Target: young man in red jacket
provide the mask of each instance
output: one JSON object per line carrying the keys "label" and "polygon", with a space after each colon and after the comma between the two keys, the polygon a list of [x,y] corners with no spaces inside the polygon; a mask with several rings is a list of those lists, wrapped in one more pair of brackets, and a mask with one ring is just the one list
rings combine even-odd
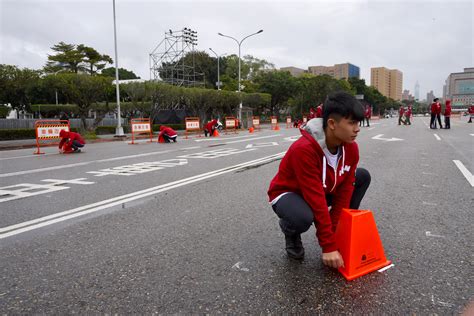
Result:
{"label": "young man in red jacket", "polygon": [[405,122],[407,125],[411,125],[412,110],[412,106],[410,105],[408,105],[407,110],[405,114]]}
{"label": "young man in red jacket", "polygon": [[160,133],[158,137],[158,141],[160,141],[160,137],[164,142],[169,143],[172,141],[175,142],[177,142],[177,133],[172,128],[162,125],[160,127]]}
{"label": "young man in red jacket", "polygon": [[84,139],[82,138],[80,134],[73,132],[69,132],[65,130],[61,130],[59,134],[61,138],[61,140],[59,144],[59,149],[61,153],[70,153],[74,152],[77,153],[82,152],[80,148],[84,147],[85,143]]}
{"label": "young man in red jacket", "polygon": [[405,109],[403,105],[401,105],[399,109],[399,116],[398,125],[401,125],[402,121],[405,125],[406,124],[404,120],[404,117]]}
{"label": "young man in red jacket", "polygon": [[441,103],[440,105],[439,99],[435,99],[438,100],[436,103],[436,117],[440,127],[440,129],[444,129],[443,128],[441,121],[441,114],[442,110]]}
{"label": "young man in red jacket", "polygon": [[314,119],[301,127],[301,137],[291,145],[279,166],[278,172],[271,182],[268,192],[270,202],[273,209],[280,219],[280,226],[285,236],[286,250],[289,257],[296,259],[303,259],[304,251],[300,234],[308,230],[314,221],[316,228],[316,235],[323,252],[322,257],[323,263],[331,267],[337,268],[344,265],[335,240],[335,232],[342,208],[358,209],[362,199],[370,183],[370,175],[367,170],[357,167],[359,156],[358,146],[355,141],[360,130],[359,123],[364,117],[364,111],[360,103],[350,94],[339,92],[328,96],[324,104],[323,117]]}
{"label": "young man in red jacket", "polygon": [[436,97],[434,100],[433,98],[433,102],[431,105],[430,110],[431,114],[430,127],[432,129],[437,129],[436,122],[437,112],[439,101],[438,97],[437,99]]}
{"label": "young man in red jacket", "polygon": [[445,110],[443,114],[445,118],[445,129],[450,129],[450,118],[452,109],[451,106],[451,101],[446,99]]}

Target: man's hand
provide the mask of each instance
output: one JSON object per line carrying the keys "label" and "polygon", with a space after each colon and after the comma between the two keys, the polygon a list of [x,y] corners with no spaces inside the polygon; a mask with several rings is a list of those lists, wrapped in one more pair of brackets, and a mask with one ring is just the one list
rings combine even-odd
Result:
{"label": "man's hand", "polygon": [[344,262],[342,257],[338,250],[331,252],[327,253],[323,253],[322,256],[323,263],[328,266],[331,267],[335,268],[344,267]]}

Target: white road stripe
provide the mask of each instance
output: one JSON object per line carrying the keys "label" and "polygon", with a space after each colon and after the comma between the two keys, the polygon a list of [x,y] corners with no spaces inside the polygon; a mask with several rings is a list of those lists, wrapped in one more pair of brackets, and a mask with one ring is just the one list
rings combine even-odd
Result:
{"label": "white road stripe", "polygon": [[375,127],[370,127],[368,130],[370,131],[371,130],[375,129]]}
{"label": "white road stripe", "polygon": [[60,153],[47,153],[49,154],[36,155],[32,155],[32,154],[24,156],[9,157],[1,158],[0,159],[1,160],[22,159],[20,158],[34,158],[47,156],[52,155],[57,155]]}
{"label": "white road stripe", "polygon": [[388,269],[394,267],[394,264],[393,263],[389,265],[378,270],[378,272],[383,272]]}
{"label": "white road stripe", "polygon": [[441,139],[437,134],[433,134],[438,141],[442,140]]}
{"label": "white road stripe", "polygon": [[207,179],[255,165],[271,161],[283,157],[284,152],[276,154],[228,167],[179,180],[120,196],[76,208],[58,213],[6,227],[0,228],[0,239],[5,238],[53,224],[91,213],[95,212],[152,195],[189,184]]}
{"label": "white road stripe", "polygon": [[453,161],[464,176],[470,184],[473,188],[474,186],[474,177],[469,170],[465,167],[461,161],[457,160],[453,160]]}
{"label": "white road stripe", "polygon": [[240,136],[223,138],[213,137],[201,139],[196,139],[193,141],[198,142],[215,141],[231,139],[249,138],[256,137],[256,135],[247,135],[245,136]]}
{"label": "white road stripe", "polygon": [[127,159],[154,155],[172,152],[172,150],[164,150],[166,151],[161,151],[141,154],[126,156],[110,158],[106,159],[96,160],[78,163],[65,165],[56,166],[37,169],[14,172],[10,173],[0,174],[0,178],[28,174],[37,173],[41,172],[61,169],[70,168],[87,165],[95,163],[107,162],[112,161]]}

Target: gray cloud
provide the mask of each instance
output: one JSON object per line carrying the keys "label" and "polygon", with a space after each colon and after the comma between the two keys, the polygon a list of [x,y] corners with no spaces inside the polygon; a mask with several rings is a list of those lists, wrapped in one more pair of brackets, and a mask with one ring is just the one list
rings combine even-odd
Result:
{"label": "gray cloud", "polygon": [[[472,1],[318,1],[259,1],[130,1],[116,0],[119,55],[119,66],[132,70],[143,78],[149,78],[148,55],[162,39],[165,31],[189,27],[197,31],[199,38],[198,49],[207,51],[210,46],[219,53],[237,53],[237,45],[232,40],[217,36],[217,32],[240,38],[264,28],[263,33],[246,40],[242,46],[242,53],[265,59],[280,67],[292,65],[303,68],[313,65],[331,65],[335,63],[350,62],[361,67],[361,76],[370,84],[370,67],[381,66],[400,69],[404,75],[404,88],[413,91],[416,80],[420,81],[422,98],[430,90],[434,90],[436,95],[441,95],[443,82],[449,74],[474,65],[473,22],[474,6]],[[96,48],[99,52],[114,56],[112,8],[112,0],[88,1],[52,1],[0,0],[0,62],[25,67],[40,68],[44,65],[51,46],[61,41],[78,44],[82,43]]]}

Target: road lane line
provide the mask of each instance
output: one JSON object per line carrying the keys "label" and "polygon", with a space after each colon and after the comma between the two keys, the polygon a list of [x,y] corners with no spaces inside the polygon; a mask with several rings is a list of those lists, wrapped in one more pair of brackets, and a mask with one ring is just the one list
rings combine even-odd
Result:
{"label": "road lane line", "polygon": [[169,190],[217,176],[242,169],[251,166],[273,161],[282,157],[287,151],[264,157],[254,160],[231,166],[179,180],[120,196],[76,208],[25,222],[0,228],[0,239],[5,238],[53,224],[115,206]]}
{"label": "road lane line", "polygon": [[474,177],[469,170],[465,167],[461,161],[457,160],[453,160],[453,161],[464,176],[470,184],[473,188],[474,186]]}
{"label": "road lane line", "polygon": [[231,139],[249,138],[256,137],[255,135],[248,135],[244,136],[240,136],[223,138],[219,138],[213,137],[202,139],[196,139],[193,141],[198,142],[215,141]]}
{"label": "road lane line", "polygon": [[433,134],[435,138],[439,141],[442,139],[436,134]]}
{"label": "road lane line", "polygon": [[126,156],[110,158],[90,161],[84,162],[65,165],[56,166],[43,168],[16,172],[0,174],[0,178],[22,175],[27,174],[38,173],[46,171],[56,170],[61,169],[70,168],[87,165],[95,163],[107,162],[133,158],[149,156],[158,154],[169,153],[173,150],[164,150],[166,151],[161,151],[141,154]]}
{"label": "road lane line", "polygon": [[369,131],[375,129],[375,127],[371,127],[367,130]]}

